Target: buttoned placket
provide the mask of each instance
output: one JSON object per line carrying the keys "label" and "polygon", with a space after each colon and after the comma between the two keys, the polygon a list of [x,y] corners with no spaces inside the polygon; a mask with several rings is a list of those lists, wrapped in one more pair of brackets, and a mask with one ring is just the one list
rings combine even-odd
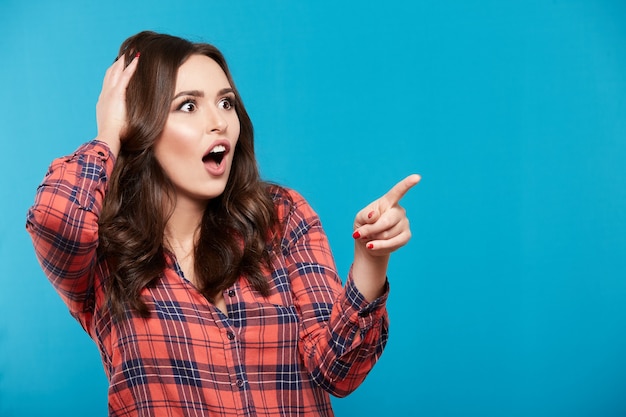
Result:
{"label": "buttoned placket", "polygon": [[216,308],[222,317],[225,328],[225,349],[230,368],[232,369],[232,379],[233,395],[237,397],[236,393],[239,392],[239,400],[241,409],[246,410],[252,410],[252,399],[247,384],[247,376],[245,372],[245,366],[241,350],[241,346],[238,335],[243,329],[235,327],[232,318],[238,315],[236,310],[239,308],[238,297],[238,286],[236,282],[233,286],[223,291],[224,298],[227,308],[227,315]]}
{"label": "buttoned placket", "polygon": [[[215,317],[214,323],[221,328],[220,332],[223,336],[224,351],[227,364],[231,371],[232,388],[233,399],[239,409],[251,410],[252,400],[249,390],[246,389],[247,384],[247,380],[241,347],[236,334],[237,330],[234,326],[230,316],[234,315],[237,304],[237,282],[233,286],[223,292],[224,298],[226,305],[226,313],[222,311],[203,297]],[[178,276],[190,286],[194,291],[198,291],[193,284],[187,280],[177,260],[174,257],[174,268]]]}

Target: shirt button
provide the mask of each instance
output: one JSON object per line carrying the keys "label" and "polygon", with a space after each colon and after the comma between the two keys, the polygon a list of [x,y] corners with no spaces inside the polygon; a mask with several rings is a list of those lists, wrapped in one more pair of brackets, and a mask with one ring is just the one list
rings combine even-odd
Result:
{"label": "shirt button", "polygon": [[235,296],[235,291],[231,289],[231,290],[228,291],[228,296],[233,297]]}
{"label": "shirt button", "polygon": [[100,156],[104,157],[105,155],[103,152],[99,151],[96,153]]}
{"label": "shirt button", "polygon": [[233,340],[235,337],[234,333],[233,333],[230,331],[228,331],[227,334],[227,336],[229,340]]}
{"label": "shirt button", "polygon": [[237,387],[242,388],[244,385],[244,381],[241,379],[237,379],[236,383]]}

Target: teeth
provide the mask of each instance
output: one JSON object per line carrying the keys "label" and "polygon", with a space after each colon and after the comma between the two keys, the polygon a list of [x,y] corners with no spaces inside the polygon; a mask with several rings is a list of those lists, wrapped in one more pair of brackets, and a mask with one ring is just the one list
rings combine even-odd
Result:
{"label": "teeth", "polygon": [[221,145],[217,145],[217,146],[212,149],[211,149],[210,153],[214,153],[225,152],[226,150],[225,146]]}

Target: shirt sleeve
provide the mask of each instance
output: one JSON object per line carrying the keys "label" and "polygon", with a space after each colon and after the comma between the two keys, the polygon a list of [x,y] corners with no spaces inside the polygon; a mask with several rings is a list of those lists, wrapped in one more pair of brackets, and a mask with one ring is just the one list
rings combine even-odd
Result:
{"label": "shirt sleeve", "polygon": [[114,157],[105,143],[97,141],[91,141],[81,146],[71,155],[53,161],[36,193],[34,205],[28,210],[26,228],[31,236],[37,257],[45,274],[59,293],[73,315],[86,330],[93,311],[95,293],[93,270],[97,260],[98,232],[98,219],[106,189],[108,176],[114,166]]}
{"label": "shirt sleeve", "polygon": [[388,321],[386,304],[389,288],[387,284],[383,295],[369,304],[354,284],[351,269],[344,288],[336,271],[335,263],[318,216],[300,195],[290,190],[294,202],[287,224],[287,232],[283,242],[283,250],[288,266],[290,279],[296,307],[300,315],[300,352],[308,371],[316,383],[334,396],[343,397],[355,390],[363,381],[382,353],[388,338]]}

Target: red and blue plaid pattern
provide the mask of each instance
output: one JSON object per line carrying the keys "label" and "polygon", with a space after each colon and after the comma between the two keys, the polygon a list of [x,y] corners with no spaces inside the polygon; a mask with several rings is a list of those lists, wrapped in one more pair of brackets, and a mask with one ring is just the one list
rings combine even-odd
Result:
{"label": "red and blue plaid pattern", "polygon": [[107,275],[107,263],[96,258],[98,239],[98,217],[115,159],[104,142],[92,141],[80,147],[73,155],[55,160],[37,191],[35,203],[28,213],[27,226],[42,268],[75,317],[98,345],[109,382],[109,415],[119,416],[332,416],[329,394],[343,397],[358,387],[379,357],[387,340],[388,321],[385,306],[388,291],[373,303],[368,303],[354,285],[350,274],[344,289],[336,272],[334,261],[318,217],[302,197],[293,191],[282,189],[275,196],[277,210],[285,225],[280,252],[274,254],[272,272],[267,274],[271,289],[270,297],[262,297],[242,278],[224,292],[227,314],[214,307],[185,279],[175,259],[168,259],[166,270],[156,286],[144,289],[142,294],[152,314],[146,319],[128,313],[128,320],[113,321],[106,303],[102,283]]}

